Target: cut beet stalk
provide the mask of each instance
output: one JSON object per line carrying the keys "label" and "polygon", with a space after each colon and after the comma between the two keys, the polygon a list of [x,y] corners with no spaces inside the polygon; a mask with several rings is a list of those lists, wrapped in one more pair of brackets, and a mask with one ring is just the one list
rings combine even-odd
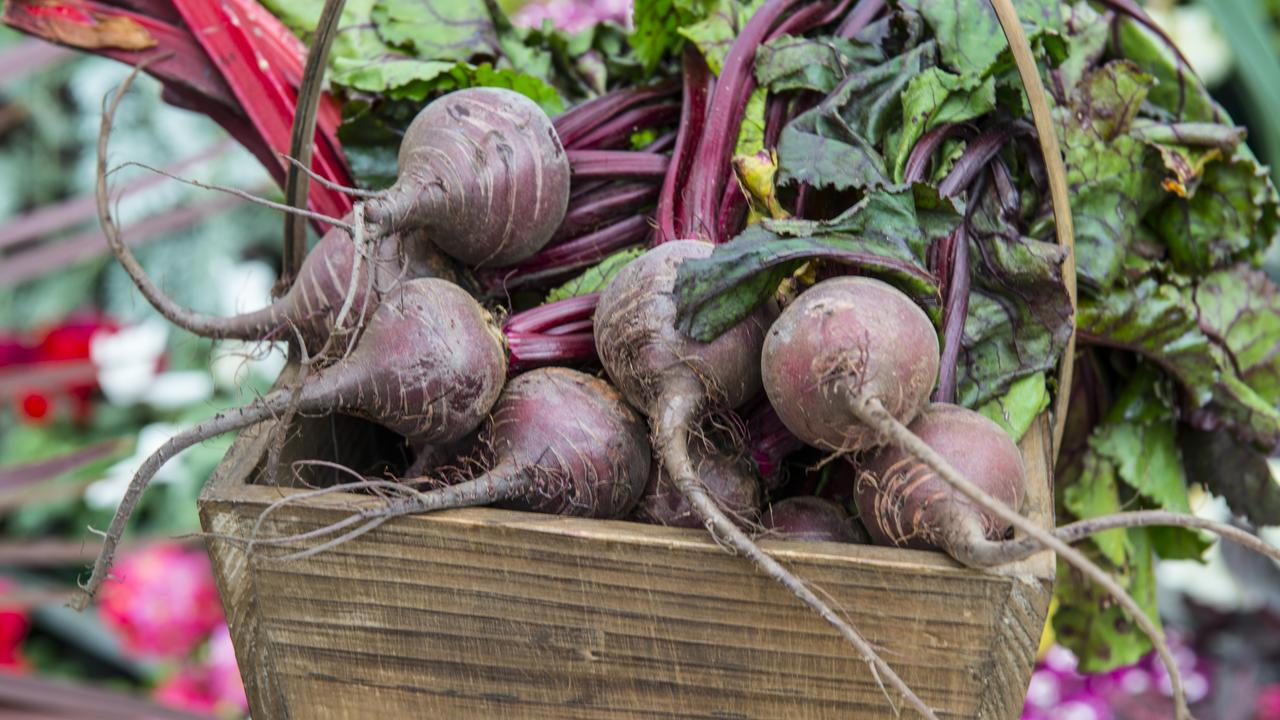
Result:
{"label": "cut beet stalk", "polygon": [[686,47],[683,56],[683,90],[681,116],[674,151],[660,193],[657,214],[658,229],[654,240],[656,244],[681,238],[685,230],[684,199],[676,188],[683,188],[696,152],[705,120],[711,85],[711,74],[702,56],[691,47]]}
{"label": "cut beet stalk", "polygon": [[554,328],[585,319],[589,320],[594,313],[599,297],[597,292],[541,305],[515,314],[509,317],[503,325],[504,332],[518,334],[527,334],[547,332]]}
{"label": "cut beet stalk", "polygon": [[553,246],[597,229],[608,222],[635,214],[652,203],[657,198],[659,187],[651,182],[617,183],[605,185],[588,194],[573,199],[563,221],[549,244]]}
{"label": "cut beet stalk", "polygon": [[636,216],[605,227],[593,233],[553,247],[546,248],[519,265],[480,273],[479,278],[482,284],[491,291],[500,288],[514,289],[540,285],[566,276],[595,264],[617,251],[643,242],[652,230],[649,218],[642,216]]}
{"label": "cut beet stalk", "polygon": [[667,157],[659,154],[633,151],[599,150],[572,150],[567,152],[574,181],[593,179],[660,178],[665,175],[669,161]]}
{"label": "cut beet stalk", "polygon": [[584,135],[571,149],[610,149],[630,147],[630,138],[634,133],[645,129],[670,125],[679,119],[680,106],[674,102],[638,107],[621,114]]}
{"label": "cut beet stalk", "polygon": [[714,243],[718,241],[716,213],[719,207],[730,172],[731,153],[739,134],[743,111],[755,86],[752,70],[755,52],[777,22],[799,4],[801,0],[769,0],[755,12],[735,41],[726,57],[712,97],[708,117],[712,120],[705,125],[688,180],[688,215],[696,231]]}

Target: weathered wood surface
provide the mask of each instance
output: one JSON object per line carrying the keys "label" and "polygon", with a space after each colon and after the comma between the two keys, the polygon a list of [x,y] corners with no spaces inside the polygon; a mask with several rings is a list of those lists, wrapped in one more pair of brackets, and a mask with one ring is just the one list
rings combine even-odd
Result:
{"label": "weathered wood surface", "polygon": [[[745,560],[727,554],[698,531],[554,517],[489,509],[470,509],[396,520],[336,550],[303,561],[279,563],[260,553],[251,559],[226,541],[209,543],[255,719],[406,717],[437,718],[892,718],[898,698],[881,690],[869,670],[837,633],[780,587],[760,577]],[[1047,609],[1055,567],[1046,553],[995,574],[963,570],[940,554],[837,544],[764,541],[765,549],[836,602],[914,689],[945,717],[1004,719],[1018,716]],[[269,440],[266,428],[239,438],[201,499],[205,530],[247,537],[264,506],[295,490],[251,484]],[[1051,523],[1046,421],[1040,421],[1022,445],[1033,482],[1027,510],[1047,526]],[[311,529],[345,516],[341,508],[361,498],[333,495],[284,510],[264,527],[268,535]],[[332,441],[349,433],[307,430],[283,454],[333,457]]]}

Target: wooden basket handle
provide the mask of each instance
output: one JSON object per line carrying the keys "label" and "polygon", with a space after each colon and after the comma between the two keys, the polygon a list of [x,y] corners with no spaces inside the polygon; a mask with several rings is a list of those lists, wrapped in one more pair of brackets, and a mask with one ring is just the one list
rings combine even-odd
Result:
{"label": "wooden basket handle", "polygon": [[1061,270],[1072,307],[1071,332],[1057,375],[1057,393],[1053,410],[1052,454],[1055,462],[1060,449],[1071,394],[1076,338],[1077,292],[1074,234],[1064,165],[1045,90],[1025,32],[1011,0],[990,0],[1005,34],[1028,99],[1047,173],[1058,244],[1068,249]]}

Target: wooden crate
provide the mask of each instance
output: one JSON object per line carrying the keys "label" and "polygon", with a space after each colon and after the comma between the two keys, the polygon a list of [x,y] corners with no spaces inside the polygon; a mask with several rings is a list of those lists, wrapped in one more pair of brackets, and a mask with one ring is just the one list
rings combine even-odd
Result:
{"label": "wooden crate", "polygon": [[[227,541],[210,541],[210,551],[255,720],[345,718],[871,718],[893,718],[898,696],[879,688],[868,667],[830,626],[739,557],[730,556],[699,531],[480,508],[398,519],[332,552],[285,564],[257,554],[251,559]],[[991,574],[964,570],[941,554],[839,544],[763,541],[766,550],[837,603],[921,697],[945,717],[1005,719],[1018,717],[1049,603],[1055,566],[1047,552]],[[274,429],[268,425],[241,435],[203,492],[199,508],[206,531],[247,536],[264,506],[297,490],[257,483]],[[379,446],[377,434],[356,420],[309,420],[285,447],[280,459],[336,457],[358,466],[362,450]],[[1042,417],[1022,443],[1031,482],[1027,511],[1047,527],[1052,525],[1047,423]],[[292,506],[263,527],[268,534],[301,531],[340,519],[353,496],[333,495]]]}

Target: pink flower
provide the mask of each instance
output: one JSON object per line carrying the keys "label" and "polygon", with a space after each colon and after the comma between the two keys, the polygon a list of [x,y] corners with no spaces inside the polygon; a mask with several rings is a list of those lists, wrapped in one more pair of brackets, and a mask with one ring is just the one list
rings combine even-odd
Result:
{"label": "pink flower", "polygon": [[529,27],[539,27],[544,20],[550,20],[555,27],[570,32],[577,32],[597,23],[611,21],[628,26],[631,10],[631,0],[545,0],[524,5],[513,17],[514,22],[519,25]]}
{"label": "pink flower", "polygon": [[104,622],[118,633],[126,650],[146,656],[165,658],[178,658],[186,656],[205,639],[224,620],[208,559],[203,551],[185,549],[175,544],[157,544],[124,557],[117,563],[113,571],[114,578],[105,584],[101,592],[100,613]]}
{"label": "pink flower", "polygon": [[176,708],[228,717],[243,717],[248,710],[248,703],[236,663],[233,648],[227,627],[224,623],[214,630],[200,663],[187,663],[159,683],[152,691],[153,698],[157,701]]}
{"label": "pink flower", "polygon": [[1280,720],[1280,683],[1275,683],[1262,687],[1257,700],[1257,713],[1254,720]]}
{"label": "pink flower", "polygon": [[231,638],[227,626],[222,623],[213,633],[209,642],[207,662],[210,675],[210,690],[220,705],[236,710],[242,714],[248,710],[248,701],[236,660]]}
{"label": "pink flower", "polygon": [[214,714],[218,708],[217,700],[210,691],[209,682],[209,675],[206,669],[198,667],[183,667],[156,686],[152,692],[152,696],[157,702],[180,709],[201,713]]}

